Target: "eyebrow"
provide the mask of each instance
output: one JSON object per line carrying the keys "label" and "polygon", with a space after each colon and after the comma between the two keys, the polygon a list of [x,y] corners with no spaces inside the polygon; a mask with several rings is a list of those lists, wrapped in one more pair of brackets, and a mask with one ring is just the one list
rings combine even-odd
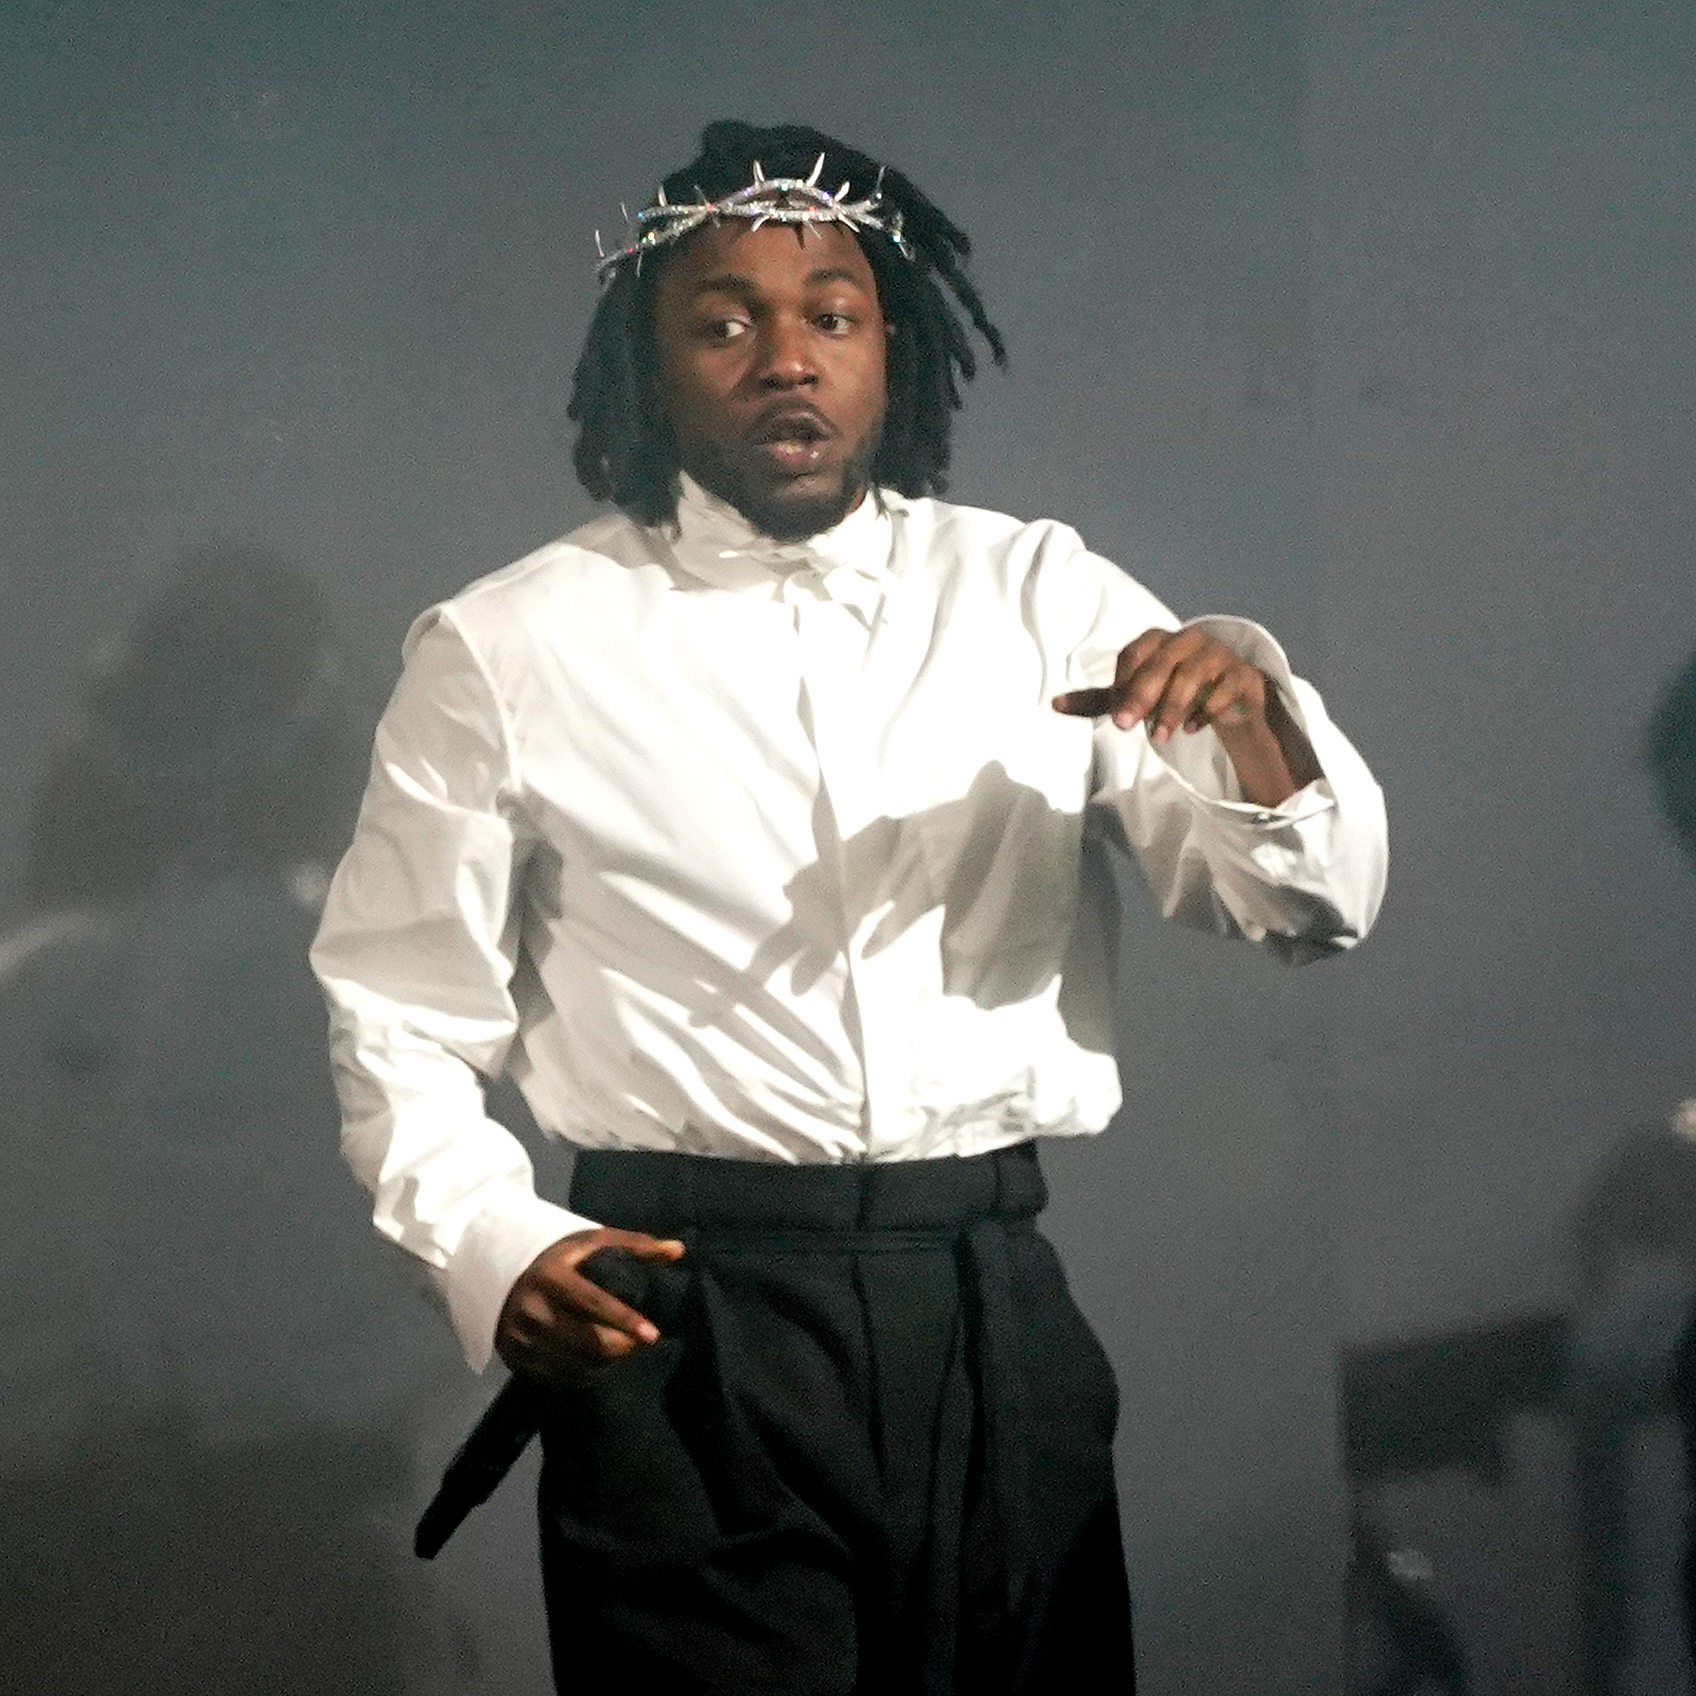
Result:
{"label": "eyebrow", "polygon": [[[695,296],[714,292],[747,295],[755,293],[756,287],[752,279],[737,273],[724,273],[702,279],[691,291]],[[863,290],[866,283],[857,273],[844,266],[819,267],[808,273],[804,281],[805,286],[815,286],[834,281],[845,282]]]}

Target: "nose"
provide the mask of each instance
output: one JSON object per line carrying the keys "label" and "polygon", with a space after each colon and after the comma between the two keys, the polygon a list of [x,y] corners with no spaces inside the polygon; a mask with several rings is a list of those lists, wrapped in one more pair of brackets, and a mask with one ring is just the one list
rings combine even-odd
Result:
{"label": "nose", "polygon": [[760,353],[761,357],[755,373],[758,386],[766,390],[780,391],[815,384],[819,377],[806,321],[774,317],[765,327]]}

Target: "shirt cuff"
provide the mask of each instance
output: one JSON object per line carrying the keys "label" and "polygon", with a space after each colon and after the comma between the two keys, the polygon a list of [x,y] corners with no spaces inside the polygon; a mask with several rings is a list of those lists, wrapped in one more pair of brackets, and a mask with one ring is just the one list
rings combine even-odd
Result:
{"label": "shirt cuff", "polygon": [[595,1228],[595,1223],[532,1194],[507,1198],[479,1213],[466,1229],[448,1265],[437,1273],[452,1322],[468,1363],[475,1371],[482,1372],[493,1358],[496,1327],[511,1287],[540,1254],[567,1235]]}
{"label": "shirt cuff", "polygon": [[[1322,816],[1336,807],[1335,795],[1323,774],[1273,807],[1245,800],[1233,765],[1214,731],[1206,727],[1192,734],[1179,733],[1164,743],[1151,744],[1155,753],[1199,805],[1218,820],[1253,829],[1275,830]],[[1279,691],[1288,714],[1318,750],[1318,741],[1284,650],[1270,632],[1252,620],[1232,615],[1206,615],[1186,621],[1184,628],[1199,628],[1265,673]]]}

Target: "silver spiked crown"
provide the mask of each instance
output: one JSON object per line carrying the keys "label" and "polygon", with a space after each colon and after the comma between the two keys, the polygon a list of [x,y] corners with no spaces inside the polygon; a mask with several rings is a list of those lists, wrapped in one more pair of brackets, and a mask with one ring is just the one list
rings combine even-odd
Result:
{"label": "silver spiked crown", "polygon": [[676,243],[706,223],[739,218],[755,229],[766,223],[793,225],[838,223],[857,231],[871,231],[884,235],[904,257],[912,258],[912,250],[903,233],[901,212],[883,201],[881,170],[870,194],[854,201],[848,181],[833,193],[818,186],[826,156],[821,152],[807,178],[766,177],[760,162],[754,161],[752,182],[711,202],[697,186],[695,201],[670,202],[662,185],[653,204],[628,218],[625,244],[608,253],[596,231],[597,281],[607,284],[625,261],[634,261],[638,275],[643,255],[652,249]]}

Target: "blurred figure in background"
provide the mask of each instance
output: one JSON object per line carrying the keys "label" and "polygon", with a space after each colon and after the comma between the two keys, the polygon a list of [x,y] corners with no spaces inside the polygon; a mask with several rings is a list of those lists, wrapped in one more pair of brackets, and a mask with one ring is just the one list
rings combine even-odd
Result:
{"label": "blurred figure in background", "polygon": [[[1643,1419],[1675,1413],[1681,1429],[1689,1477],[1696,1480],[1696,1100],[1685,1100],[1664,1119],[1635,1128],[1621,1141],[1579,1205],[1573,1223],[1577,1284],[1566,1363],[1567,1397],[1575,1428],[1574,1489],[1580,1545],[1580,1611],[1588,1693],[1601,1696],[1634,1689],[1644,1645],[1634,1641],[1633,1602],[1659,1575],[1639,1571],[1633,1508],[1634,1430]],[[1662,692],[1646,738],[1646,756],[1663,811],[1681,845],[1696,862],[1696,657],[1694,653]],[[1696,1650],[1696,1545],[1686,1549],[1681,1577],[1687,1660]]]}
{"label": "blurred figure in background", "polygon": [[138,898],[174,861],[209,874],[242,868],[292,882],[307,900],[345,844],[364,779],[365,756],[357,743],[377,705],[354,677],[316,586],[273,556],[255,549],[209,548],[188,554],[90,681],[81,730],[49,764],[35,790],[29,843],[28,890],[40,907],[58,909]]}
{"label": "blurred figure in background", "polygon": [[452,1368],[450,1352],[347,1203],[349,1180],[324,1152],[337,1118],[320,1060],[322,1013],[304,959],[332,862],[352,825],[375,705],[311,582],[265,552],[217,547],[186,557],[90,683],[80,727],[36,783],[28,832],[27,913],[0,937],[0,1100],[9,1172],[0,1227],[0,1486],[7,1504],[0,1673],[6,1688],[33,1696],[121,1687],[204,1692],[413,1692],[465,1688],[414,1592],[420,1580],[388,1569],[421,1410]]}
{"label": "blurred figure in background", "polygon": [[[1689,1689],[1696,1637],[1696,1546],[1686,1537],[1676,1635],[1663,1600],[1669,1588],[1665,1503],[1675,1494],[1696,1503],[1696,1098],[1621,1137],[1583,1193],[1571,1219],[1572,1299],[1564,1310],[1516,1314],[1435,1335],[1383,1339],[1344,1351],[1341,1364],[1344,1462],[1357,1498],[1348,1605],[1350,1696],[1426,1696],[1469,1689],[1462,1624],[1445,1616],[1452,1599],[1422,1551],[1397,1544],[1373,1497],[1386,1480],[1472,1478],[1490,1490],[1507,1483],[1508,1436],[1517,1419],[1559,1409],[1570,1437],[1579,1677],[1584,1696],[1666,1696]],[[1661,807],[1682,847],[1696,863],[1696,657],[1695,653],[1665,687],[1651,720],[1644,748]],[[1676,1418],[1692,1489],[1678,1491],[1676,1448],[1657,1443],[1653,1422]]]}
{"label": "blurred figure in background", "polygon": [[[1657,1558],[1654,1536],[1643,1526],[1643,1469],[1656,1463],[1641,1452],[1645,1422],[1677,1413],[1689,1439],[1689,1413],[1677,1400],[1675,1370],[1696,1313],[1696,1102],[1684,1102],[1666,1118],[1634,1127],[1616,1146],[1582,1199],[1572,1222],[1577,1277],[1565,1356],[1565,1400],[1573,1431],[1573,1489],[1579,1560],[1579,1619],[1587,1696],[1633,1696],[1640,1690],[1662,1691],[1665,1681],[1644,1682],[1656,1650],[1642,1622],[1644,1598],[1665,1586],[1664,1555]],[[1677,1486],[1676,1465],[1664,1483]]]}
{"label": "blurred figure in background", "polygon": [[1696,863],[1696,651],[1664,689],[1647,737],[1647,754],[1664,814],[1673,827],[1678,840]]}
{"label": "blurred figure in background", "polygon": [[[1682,846],[1696,864],[1696,655],[1695,651],[1664,690],[1648,736],[1648,755],[1663,811]],[[1696,1500],[1696,1318],[1694,1314],[1679,1341],[1673,1372],[1673,1397],[1682,1425],[1692,1496]],[[1689,1649],[1696,1663],[1696,1539],[1695,1535],[1687,1549],[1681,1578]],[[1696,1101],[1686,1101],[1674,1119],[1686,1148],[1696,1148]],[[1696,1226],[1686,1219],[1687,1240],[1696,1239]],[[1696,1185],[1691,1185],[1692,1215],[1696,1217]]]}

